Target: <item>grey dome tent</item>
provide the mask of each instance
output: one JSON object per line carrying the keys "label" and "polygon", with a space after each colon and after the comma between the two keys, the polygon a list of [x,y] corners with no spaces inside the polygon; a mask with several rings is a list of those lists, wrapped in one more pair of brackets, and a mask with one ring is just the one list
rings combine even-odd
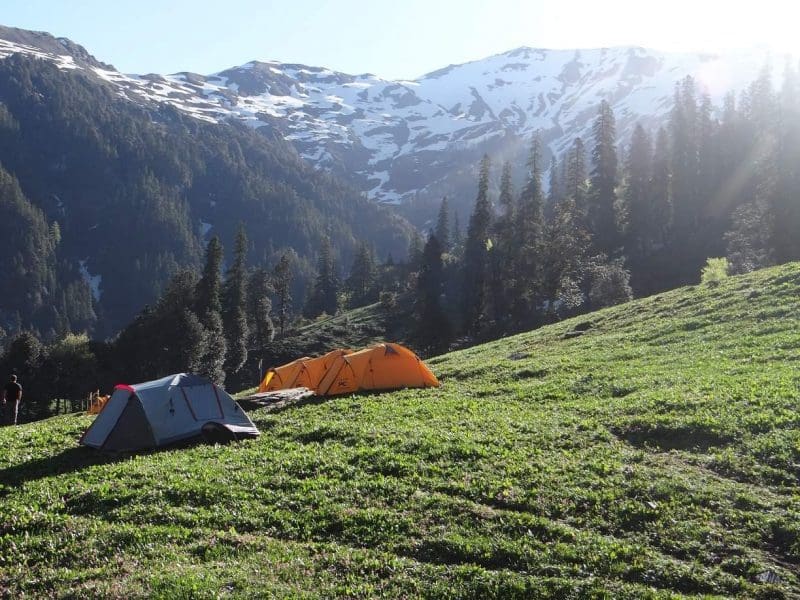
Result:
{"label": "grey dome tent", "polygon": [[259,431],[247,415],[227,393],[205,378],[196,375],[181,373],[153,381],[132,385],[117,385],[106,405],[80,439],[81,444],[99,449],[116,451],[135,450],[160,446],[199,436],[203,433],[204,425],[216,429],[224,428],[234,438],[259,436]]}

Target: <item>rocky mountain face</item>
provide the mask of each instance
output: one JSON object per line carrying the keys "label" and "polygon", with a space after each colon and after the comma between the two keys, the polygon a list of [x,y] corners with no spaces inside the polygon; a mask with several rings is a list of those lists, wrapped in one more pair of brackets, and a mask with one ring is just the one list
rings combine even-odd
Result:
{"label": "rocky mountain face", "polygon": [[617,115],[620,142],[625,143],[637,120],[653,128],[663,121],[670,110],[675,82],[691,74],[716,102],[725,92],[744,88],[770,59],[765,50],[715,55],[659,52],[633,46],[584,50],[549,50],[524,47],[474,62],[446,67],[411,81],[390,81],[371,74],[352,75],[307,65],[255,61],[211,75],[180,73],[169,75],[126,75],[94,59],[81,46],[48,35],[5,28],[0,29],[0,57],[17,51],[50,59],[64,69],[81,68],[116,88],[117,94],[138,103],[166,103],[197,119],[215,122],[232,119],[278,133],[293,144],[301,156],[317,167],[345,177],[375,201],[403,204],[415,198],[438,200],[442,195],[471,196],[475,163],[486,151],[497,159],[524,164],[524,153],[531,135],[537,130],[551,152],[559,155],[576,136],[586,136],[600,100],[608,99]]}

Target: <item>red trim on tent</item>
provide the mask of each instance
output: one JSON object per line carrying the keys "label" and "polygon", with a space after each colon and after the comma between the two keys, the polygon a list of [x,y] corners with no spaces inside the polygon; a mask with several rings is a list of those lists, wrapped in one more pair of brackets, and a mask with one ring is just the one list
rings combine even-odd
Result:
{"label": "red trim on tent", "polygon": [[121,389],[126,390],[132,393],[136,393],[133,387],[127,384],[118,384],[114,386],[114,390]]}
{"label": "red trim on tent", "polygon": [[181,391],[185,401],[195,421],[199,421],[198,420],[185,392],[184,388],[180,387]]}
{"label": "red trim on tent", "polygon": [[211,384],[214,391],[216,399],[220,414],[220,418],[224,418],[224,414],[219,397],[217,387],[215,384]]}

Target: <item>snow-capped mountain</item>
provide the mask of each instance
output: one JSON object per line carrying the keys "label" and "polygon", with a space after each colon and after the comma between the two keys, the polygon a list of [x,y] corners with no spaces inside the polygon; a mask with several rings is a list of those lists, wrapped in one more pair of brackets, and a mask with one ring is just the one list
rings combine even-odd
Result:
{"label": "snow-capped mountain", "polygon": [[403,202],[416,196],[437,198],[472,183],[471,167],[485,151],[498,158],[519,160],[535,130],[553,153],[560,154],[577,135],[586,136],[601,99],[609,100],[617,116],[619,137],[624,143],[637,120],[654,127],[670,112],[675,82],[692,74],[716,102],[729,90],[742,90],[770,60],[766,50],[718,55],[656,52],[642,48],[626,47],[580,50],[553,50],[521,48],[474,62],[446,67],[411,81],[390,81],[371,74],[353,75],[305,65],[255,61],[214,74],[128,75],[94,59],[86,50],[68,40],[44,34],[0,27],[0,58],[20,51],[52,61],[65,69],[82,69],[116,87],[119,95],[137,103],[164,102],[201,120],[216,121],[235,119],[255,128],[267,127],[291,141],[301,155],[315,165],[347,177],[376,201]]}

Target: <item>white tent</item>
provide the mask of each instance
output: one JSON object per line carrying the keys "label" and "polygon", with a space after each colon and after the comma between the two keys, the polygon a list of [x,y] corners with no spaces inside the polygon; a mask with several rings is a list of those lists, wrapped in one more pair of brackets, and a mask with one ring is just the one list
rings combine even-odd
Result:
{"label": "white tent", "polygon": [[106,405],[89,428],[83,434],[80,444],[106,450],[120,451],[156,447],[201,435],[204,425],[224,427],[234,438],[259,436],[259,432],[248,416],[228,394],[207,379],[194,375],[183,373],[153,381],[134,385],[117,385]]}

